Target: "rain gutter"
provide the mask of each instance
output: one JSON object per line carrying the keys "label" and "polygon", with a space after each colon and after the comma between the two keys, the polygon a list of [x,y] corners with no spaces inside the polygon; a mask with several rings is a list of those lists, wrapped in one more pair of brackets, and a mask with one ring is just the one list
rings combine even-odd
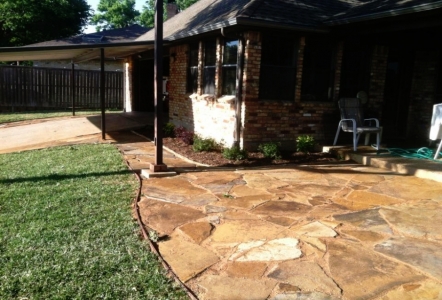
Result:
{"label": "rain gutter", "polygon": [[312,27],[315,25],[288,25],[285,23],[278,23],[270,21],[262,20],[256,20],[248,18],[240,17],[236,17],[228,20],[213,24],[194,29],[188,30],[184,30],[181,32],[167,37],[167,41],[173,41],[209,32],[219,30],[224,30],[224,28],[237,25],[257,27],[262,27],[274,29],[285,30],[300,31],[304,32],[327,33],[330,31],[328,28],[322,27]]}
{"label": "rain gutter", "polygon": [[0,52],[10,53],[11,52],[24,52],[39,51],[62,50],[88,49],[105,48],[121,47],[130,46],[134,46],[153,45],[155,41],[137,41],[117,43],[102,43],[88,44],[66,45],[61,45],[39,46],[32,46],[10,47],[0,47]]}
{"label": "rain gutter", "polygon": [[423,12],[440,8],[442,8],[442,1],[438,1],[437,3],[433,3],[420,5],[411,7],[405,8],[394,9],[386,11],[367,14],[361,16],[357,16],[340,19],[334,19],[324,22],[325,24],[330,25],[339,25],[352,23],[356,22],[367,21],[382,18],[397,16],[414,13]]}

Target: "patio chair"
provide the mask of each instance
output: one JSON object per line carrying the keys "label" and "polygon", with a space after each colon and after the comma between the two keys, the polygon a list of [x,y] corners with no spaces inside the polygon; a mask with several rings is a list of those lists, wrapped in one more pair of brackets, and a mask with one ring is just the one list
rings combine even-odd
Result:
{"label": "patio chair", "polygon": [[442,149],[442,103],[438,104],[433,105],[433,111],[431,124],[430,133],[430,139],[433,140],[441,139],[441,140],[437,149],[434,156],[435,161],[438,157]]}
{"label": "patio chair", "polygon": [[[336,145],[339,134],[341,129],[345,132],[349,132],[353,133],[353,145],[354,151],[357,151],[357,145],[361,134],[377,133],[377,138],[375,150],[379,150],[381,137],[382,127],[380,127],[378,119],[374,118],[364,119],[362,106],[359,98],[343,98],[339,100],[339,106],[341,117],[336,134],[333,145]],[[371,125],[374,120],[375,126]]]}

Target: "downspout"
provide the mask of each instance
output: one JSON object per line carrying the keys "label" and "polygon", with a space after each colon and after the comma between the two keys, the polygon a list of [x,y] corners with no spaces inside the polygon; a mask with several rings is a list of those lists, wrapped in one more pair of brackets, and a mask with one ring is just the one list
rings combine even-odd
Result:
{"label": "downspout", "polygon": [[244,37],[242,33],[237,34],[233,37],[231,36],[227,36],[224,31],[224,27],[222,27],[221,32],[222,36],[228,38],[238,38],[237,68],[236,81],[235,106],[235,125],[234,142],[234,146],[238,147],[240,146],[242,126],[241,117],[242,100],[243,92],[243,75],[245,52],[245,41]]}

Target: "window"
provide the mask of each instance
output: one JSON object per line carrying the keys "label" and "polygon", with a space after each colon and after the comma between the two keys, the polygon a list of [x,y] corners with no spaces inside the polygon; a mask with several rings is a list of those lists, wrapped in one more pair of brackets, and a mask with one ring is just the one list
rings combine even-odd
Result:
{"label": "window", "polygon": [[212,40],[204,43],[204,56],[203,79],[203,94],[215,94],[215,81],[216,59],[216,40]]}
{"label": "window", "polygon": [[189,64],[187,82],[187,92],[192,93],[196,93],[198,88],[198,57],[199,47],[198,43],[192,43],[194,44],[190,44],[189,55]]}
{"label": "window", "polygon": [[331,101],[333,97],[334,71],[333,66],[333,59],[335,56],[335,48],[333,44],[325,40],[306,39],[306,43],[304,51],[303,70],[302,78],[301,99],[304,101]]}
{"label": "window", "polygon": [[264,34],[262,41],[262,52],[260,78],[260,99],[271,100],[294,100],[294,96],[296,79],[296,66],[298,42],[298,38],[287,36],[276,36],[273,34]]}
{"label": "window", "polygon": [[436,89],[434,101],[434,104],[441,103],[442,101],[442,50],[440,50],[439,53],[439,58],[437,66],[436,85]]}
{"label": "window", "polygon": [[237,62],[238,44],[238,40],[228,40],[224,42],[224,48],[222,70],[222,95],[234,95],[236,92],[236,78]]}

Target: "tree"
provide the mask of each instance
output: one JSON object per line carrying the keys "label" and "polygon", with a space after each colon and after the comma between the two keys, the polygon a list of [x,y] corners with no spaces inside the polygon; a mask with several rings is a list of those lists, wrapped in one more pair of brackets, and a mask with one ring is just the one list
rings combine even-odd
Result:
{"label": "tree", "polygon": [[68,37],[77,34],[81,33],[82,29],[87,23],[87,21],[90,16],[90,7],[85,0],[60,0],[56,1],[50,0],[0,0],[0,46],[18,46],[50,40]]}
{"label": "tree", "polygon": [[[146,27],[154,27],[155,5],[155,0],[146,0],[146,5],[143,6],[143,9],[141,14],[138,19],[138,22],[142,25]],[[180,11],[182,11],[194,3],[198,1],[199,0],[180,0],[170,1],[164,0],[164,13],[163,18],[166,22],[167,18],[167,3],[170,2],[170,3],[174,2],[177,4],[179,12]]]}
{"label": "tree", "polygon": [[179,11],[183,11],[184,10],[188,7],[197,2],[199,0],[175,0],[176,5],[177,4]]}
{"label": "tree", "polygon": [[100,0],[99,4],[97,9],[100,13],[95,14],[92,18],[90,22],[91,25],[96,25],[96,30],[99,31],[107,29],[123,28],[137,23],[137,18],[141,13],[135,9],[135,0]]}
{"label": "tree", "polygon": [[[141,25],[149,28],[150,27],[154,27],[155,6],[155,0],[147,0],[143,6],[143,9],[138,19],[138,21]],[[164,14],[163,15],[163,20],[166,20],[167,16],[166,0],[165,2],[164,0],[163,6],[163,10]]]}

